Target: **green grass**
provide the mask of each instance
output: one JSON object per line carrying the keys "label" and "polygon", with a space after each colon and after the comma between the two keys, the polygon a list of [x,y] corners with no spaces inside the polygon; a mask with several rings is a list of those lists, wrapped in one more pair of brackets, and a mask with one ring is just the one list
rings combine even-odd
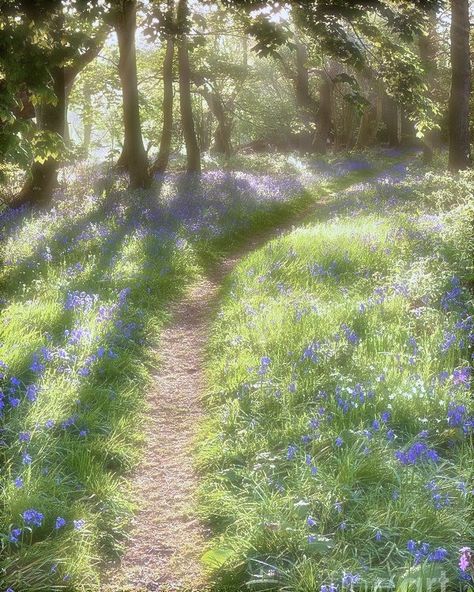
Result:
{"label": "green grass", "polygon": [[[277,202],[272,196],[239,198],[239,194],[211,191],[208,185],[182,179],[177,189],[159,181],[152,192],[131,194],[122,190],[120,181],[106,184],[104,192],[96,189],[105,183],[90,170],[71,170],[77,177],[69,180],[50,210],[23,214],[2,221],[0,358],[7,368],[0,368],[4,407],[0,453],[2,460],[0,530],[2,550],[0,561],[0,588],[12,587],[15,591],[94,590],[99,586],[99,567],[104,555],[120,553],[134,504],[129,489],[129,472],[140,457],[145,394],[150,381],[150,366],[157,363],[151,353],[168,318],[169,305],[218,257],[247,240],[249,236],[282,221],[307,207],[312,200],[371,174],[372,170],[358,171],[322,183],[315,193],[296,190]],[[185,206],[202,199],[198,230],[180,214],[182,210],[167,205],[177,190],[191,197]],[[22,514],[31,508],[42,514],[39,525],[29,524]],[[65,519],[66,525],[55,529],[57,517]],[[219,232],[209,233],[209,220]]]}
{"label": "green grass", "polygon": [[[247,257],[230,276],[211,341],[208,364],[210,417],[200,441],[200,466],[206,476],[201,492],[201,514],[211,523],[216,537],[203,559],[214,572],[217,589],[235,590],[243,584],[256,589],[313,592],[333,582],[341,589],[345,573],[355,575],[354,588],[374,589],[379,581],[396,590],[413,590],[429,576],[436,578],[432,590],[441,589],[440,572],[448,577],[450,589],[458,589],[458,548],[473,544],[473,405],[465,372],[469,365],[473,307],[468,288],[472,281],[472,174],[456,177],[415,169],[407,178],[350,189],[321,210],[321,216]],[[415,560],[408,541],[431,546]],[[423,446],[418,457],[413,451],[412,463],[404,464],[404,455],[418,442]],[[450,407],[463,406],[463,412],[448,421]]]}

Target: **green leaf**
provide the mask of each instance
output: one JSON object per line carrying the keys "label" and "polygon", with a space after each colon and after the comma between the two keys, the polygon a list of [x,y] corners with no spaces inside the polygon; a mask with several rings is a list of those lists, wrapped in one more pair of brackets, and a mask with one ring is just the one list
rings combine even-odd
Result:
{"label": "green leaf", "polygon": [[224,565],[232,556],[235,552],[233,550],[227,547],[217,547],[204,553],[202,557],[202,562],[209,567],[213,569],[218,569]]}
{"label": "green leaf", "polygon": [[440,565],[428,564],[421,564],[409,570],[405,573],[397,584],[395,592],[417,592],[421,590],[426,590],[437,589],[439,585],[447,585],[445,572]]}

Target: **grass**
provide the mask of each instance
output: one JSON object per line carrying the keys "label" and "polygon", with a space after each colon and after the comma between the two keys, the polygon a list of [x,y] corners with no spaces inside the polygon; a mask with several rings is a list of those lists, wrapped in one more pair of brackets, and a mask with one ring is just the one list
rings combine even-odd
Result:
{"label": "grass", "polygon": [[151,350],[168,318],[169,304],[217,257],[262,228],[277,223],[307,206],[314,196],[305,191],[305,184],[320,183],[320,194],[370,175],[372,169],[349,163],[319,163],[315,171],[301,167],[290,176],[288,172],[244,173],[211,170],[199,178],[173,174],[157,179],[153,192],[132,194],[123,190],[120,179],[105,182],[92,169],[71,168],[62,191],[54,198],[50,211],[4,212],[1,218],[2,267],[1,271],[0,382],[2,408],[0,537],[2,548],[0,563],[0,587],[18,591],[89,590],[98,588],[98,566],[105,553],[119,553],[133,506],[126,475],[140,457],[140,422],[146,390],[150,380]]}
{"label": "grass", "polygon": [[206,476],[201,492],[201,512],[215,530],[214,542],[203,558],[213,571],[217,589],[234,590],[245,584],[249,589],[303,592],[385,588],[403,591],[428,589],[428,578],[433,578],[431,590],[443,590],[443,577],[451,591],[470,584],[458,569],[459,547],[473,545],[474,474],[473,457],[474,404],[469,390],[473,307],[469,287],[472,283],[472,174],[445,176],[413,166],[407,175],[399,164],[377,182],[352,187],[321,209],[320,216],[247,257],[230,276],[209,348],[209,419],[200,439],[200,465]]}

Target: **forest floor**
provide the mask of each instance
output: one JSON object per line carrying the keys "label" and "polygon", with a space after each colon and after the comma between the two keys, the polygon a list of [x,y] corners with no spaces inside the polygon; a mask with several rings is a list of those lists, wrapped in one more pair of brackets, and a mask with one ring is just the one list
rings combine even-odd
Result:
{"label": "forest floor", "polygon": [[[104,558],[122,556],[130,537],[130,520],[142,504],[144,513],[139,515],[124,566],[140,553],[140,567],[152,554],[169,585],[183,580],[175,565],[179,565],[196,584],[198,556],[201,550],[193,549],[194,564],[187,555],[173,556],[189,537],[188,531],[164,551],[157,538],[172,540],[174,530],[196,513],[190,493],[196,484],[188,454],[194,438],[201,401],[204,342],[227,262],[215,263],[228,252],[243,257],[242,245],[255,248],[249,236],[267,240],[266,232],[308,208],[310,204],[373,174],[369,157],[303,161],[272,155],[272,168],[248,158],[235,169],[209,169],[198,178],[175,172],[158,179],[149,192],[127,192],[125,179],[114,177],[103,192],[103,173],[92,163],[81,163],[63,171],[61,190],[53,195],[50,209],[0,210],[1,282],[0,375],[5,439],[2,444],[8,468],[0,477],[3,499],[0,532],[9,543],[0,563],[0,588],[18,590],[63,590],[66,582],[70,589],[88,591],[103,588],[105,579],[118,581],[122,574],[116,565],[101,579]],[[152,491],[161,516],[155,524],[148,523],[153,504],[145,505]],[[172,440],[179,421],[184,439]],[[158,471],[154,457],[170,461]],[[373,161],[380,170],[392,157]],[[143,568],[145,580],[153,571],[151,562]],[[163,392],[165,404],[159,406],[159,392]],[[142,576],[134,574],[133,590]],[[140,548],[132,550],[140,532]],[[144,451],[145,459],[141,469],[136,471]],[[190,407],[187,392],[197,404]],[[196,282],[194,293],[186,292]],[[184,368],[175,378],[175,368]]]}
{"label": "forest floor", "polygon": [[[424,474],[436,467],[422,465],[417,493],[405,492],[412,507],[424,512],[426,529],[410,529],[401,511],[402,533],[387,531],[377,518],[377,533],[338,528],[331,504],[340,509],[347,490],[335,462],[364,472],[346,475],[349,484],[361,475],[379,484],[379,458],[383,458],[392,478],[406,480],[405,448],[416,440],[424,416],[433,421],[431,457],[445,455],[446,441],[436,426],[440,422],[471,432],[464,390],[469,381],[464,331],[469,331],[467,293],[461,286],[467,269],[470,178],[445,176],[422,169],[409,154],[384,155],[277,165],[274,172],[253,172],[209,170],[198,179],[172,172],[145,194],[127,192],[119,178],[109,191],[98,194],[92,186],[84,199],[84,179],[95,180],[87,167],[75,171],[49,211],[3,212],[1,241],[3,253],[0,343],[0,388],[5,394],[5,451],[8,469],[0,477],[4,497],[0,531],[9,541],[1,567],[0,587],[16,590],[71,590],[115,592],[236,590],[250,581],[288,581],[288,590],[313,591],[323,582],[346,577],[335,572],[360,569],[351,553],[364,540],[368,565],[379,554],[380,541],[399,545],[395,568],[404,569],[412,559],[406,540],[424,540],[435,546],[436,558],[455,551],[470,538],[453,533],[462,531],[470,497],[460,497],[470,479],[461,465],[470,456],[452,448],[453,466],[460,467],[446,482],[452,504],[443,522],[425,498]],[[334,389],[334,371],[382,397],[374,412],[372,402],[326,426],[320,433],[306,432],[314,422],[314,392]],[[435,387],[447,411],[435,406],[404,416],[402,395],[388,432],[377,413],[389,418],[386,382],[373,381],[375,359],[398,393],[400,377],[413,384],[413,368],[423,374],[427,389]],[[336,550],[320,560],[300,563],[327,543],[316,536],[314,523],[322,504],[329,504],[321,532],[336,543]],[[360,498],[360,507],[347,500],[352,523],[387,500],[374,489],[374,499]],[[369,436],[378,456],[357,439]],[[332,484],[331,495],[321,496],[317,487]],[[398,453],[388,433],[402,443]],[[341,415],[337,405],[327,417]],[[310,503],[312,516],[301,517]]]}
{"label": "forest floor", "polygon": [[146,401],[147,409],[145,431],[146,443],[142,461],[133,478],[133,498],[140,509],[132,523],[129,543],[120,564],[111,569],[112,576],[105,590],[155,591],[182,590],[187,592],[206,590],[206,579],[200,559],[208,537],[205,526],[194,516],[195,498],[199,483],[195,469],[193,452],[199,427],[204,415],[203,398],[206,391],[205,368],[205,356],[210,326],[219,305],[219,294],[225,279],[239,261],[255,250],[300,222],[324,202],[319,202],[303,212],[296,215],[286,224],[256,235],[237,251],[221,260],[211,272],[196,281],[181,300],[172,307],[172,321],[163,332],[155,350],[157,367]]}
{"label": "forest floor", "polygon": [[[122,561],[108,569],[106,590],[138,592],[179,590],[185,592],[202,591],[208,589],[201,559],[210,535],[205,526],[196,516],[195,511],[199,479],[195,469],[194,453],[198,431],[204,417],[203,399],[207,391],[206,376],[206,353],[211,325],[218,310],[221,290],[226,278],[240,261],[270,241],[292,230],[307,219],[326,215],[328,206],[335,199],[332,192],[302,211],[291,215],[285,223],[255,234],[239,248],[219,261],[206,275],[195,282],[180,301],[172,307],[170,324],[162,333],[155,351],[157,368],[146,401],[147,409],[145,431],[146,443],[142,462],[133,476],[133,497],[139,510],[133,520],[129,540]],[[353,186],[336,193],[342,194]]]}

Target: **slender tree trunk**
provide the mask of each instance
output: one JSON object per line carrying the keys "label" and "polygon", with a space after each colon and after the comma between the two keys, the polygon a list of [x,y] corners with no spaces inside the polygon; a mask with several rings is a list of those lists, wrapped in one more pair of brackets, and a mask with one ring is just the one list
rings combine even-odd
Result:
{"label": "slender tree trunk", "polygon": [[172,36],[168,36],[166,44],[166,51],[163,66],[163,101],[162,105],[163,119],[162,131],[158,156],[152,168],[154,172],[164,172],[168,165],[169,158],[171,147],[173,120],[173,67],[174,45],[174,40]]}
{"label": "slender tree trunk", "polygon": [[201,168],[200,152],[196,134],[192,109],[191,90],[191,80],[187,34],[187,4],[186,0],[179,0],[177,10],[177,18],[180,35],[178,41],[179,86],[180,96],[180,109],[182,126],[186,149],[187,159],[187,168],[188,172],[200,172]]}
{"label": "slender tree trunk", "polygon": [[[13,205],[18,206],[27,203],[43,205],[49,201],[57,184],[57,176],[61,155],[50,157],[44,162],[34,161],[29,177],[21,191],[14,201]],[[54,85],[53,89],[57,100],[55,104],[47,103],[38,107],[37,112],[37,119],[40,130],[57,136],[62,139],[64,138],[66,115],[66,95],[64,67],[55,67],[52,71]]]}
{"label": "slender tree trunk", "polygon": [[82,120],[83,126],[83,131],[82,152],[85,159],[87,159],[89,156],[92,134],[93,123],[92,98],[90,85],[85,81],[83,88],[84,102],[84,108]]}
{"label": "slender tree trunk", "polygon": [[311,95],[309,88],[309,75],[307,65],[307,50],[303,43],[297,41],[296,50],[296,76],[294,80],[296,99],[297,104],[300,110],[303,125],[303,129],[299,135],[299,147],[302,152],[310,152],[314,151],[313,138],[316,132],[317,124],[317,115],[318,107],[316,102]]}
{"label": "slender tree trunk", "polygon": [[396,147],[400,145],[400,130],[399,119],[398,106],[395,100],[387,95],[384,95],[382,114],[384,123],[386,127],[386,138],[389,146]]}
{"label": "slender tree trunk", "polygon": [[328,140],[332,125],[332,83],[328,74],[323,70],[319,88],[319,100],[318,119],[317,132],[315,138],[315,148],[317,153],[325,154],[327,151]]}
{"label": "slender tree trunk", "polygon": [[[436,59],[437,49],[436,14],[432,10],[429,15],[429,27],[426,33],[421,35],[418,40],[419,53],[422,65],[425,73],[425,77],[430,97],[434,99],[437,67]],[[439,140],[439,133],[435,130],[428,130],[423,139],[423,161],[427,164],[432,162],[434,154],[434,148]]]}
{"label": "slender tree trunk", "polygon": [[[377,104],[372,104],[366,108],[361,118],[359,130],[356,143],[357,148],[362,148],[370,146],[375,142],[376,135],[380,120],[380,109],[377,108]],[[377,103],[377,98],[374,99]]]}
{"label": "slender tree trunk", "polygon": [[345,149],[348,150],[352,149],[355,143],[355,123],[357,120],[356,115],[356,110],[354,105],[344,100],[343,119],[343,141]]}
{"label": "slender tree trunk", "polygon": [[214,133],[214,140],[213,149],[216,153],[225,155],[227,159],[230,157],[233,151],[231,137],[232,125],[227,116],[221,100],[217,98],[214,93],[212,100],[213,108],[211,109],[218,122],[218,125]]}
{"label": "slender tree trunk", "polygon": [[230,157],[233,151],[231,138],[232,122],[226,112],[224,104],[218,93],[210,90],[203,85],[198,91],[206,101],[210,111],[217,121],[217,127],[214,133],[214,141],[212,149],[215,153],[225,155],[226,157]]}
{"label": "slender tree trunk", "polygon": [[248,66],[248,39],[246,35],[245,34],[242,38],[242,64],[244,68],[245,72],[247,70]]}
{"label": "slender tree trunk", "polygon": [[402,146],[410,147],[411,146],[416,146],[418,143],[416,136],[416,132],[414,124],[408,117],[407,115],[400,110],[400,141]]}
{"label": "slender tree trunk", "polygon": [[124,149],[126,153],[127,167],[129,172],[131,189],[144,188],[150,185],[146,153],[143,143],[140,120],[137,81],[136,50],[135,42],[136,22],[136,0],[122,0],[121,10],[117,12],[114,25],[117,34],[119,49],[119,73],[121,81],[123,100],[124,138]]}
{"label": "slender tree trunk", "polygon": [[469,167],[471,163],[470,146],[469,111],[469,106],[471,86],[471,76],[469,34],[469,0],[451,0],[451,28],[450,32],[451,42],[451,88],[449,102],[449,168],[455,171]]}

